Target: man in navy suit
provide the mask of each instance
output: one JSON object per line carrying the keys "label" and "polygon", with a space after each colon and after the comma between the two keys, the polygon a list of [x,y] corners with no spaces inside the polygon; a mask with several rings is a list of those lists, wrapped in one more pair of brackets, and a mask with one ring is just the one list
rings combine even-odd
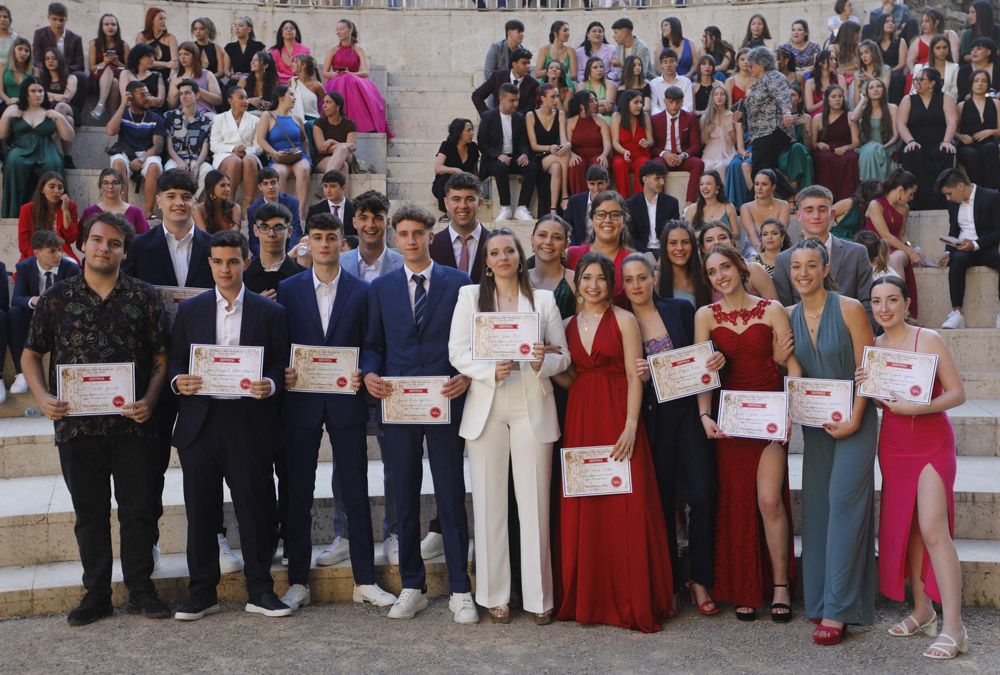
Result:
{"label": "man in navy suit", "polygon": [[337,217],[343,225],[342,236],[358,235],[353,223],[354,209],[351,200],[347,199],[345,192],[347,185],[347,179],[341,171],[332,170],[326,172],[322,177],[322,186],[324,199],[310,206],[307,213],[307,222],[312,216],[327,212]]}
{"label": "man in navy suit", "polygon": [[464,442],[458,434],[465,394],[470,382],[450,365],[448,349],[451,320],[458,297],[459,288],[472,282],[466,273],[433,262],[428,250],[433,238],[434,216],[418,206],[403,206],[393,216],[397,246],[404,257],[404,268],[374,281],[368,293],[368,324],[360,363],[367,389],[375,398],[382,399],[392,393],[392,383],[381,376],[448,376],[440,393],[450,400],[450,424],[385,424],[386,454],[396,486],[400,565],[403,589],[388,617],[408,620],[427,607],[426,576],[420,553],[420,489],[423,472],[423,448],[425,439],[442,528],[451,594],[449,606],[457,623],[478,623],[478,616],[467,571],[469,542],[464,475]]}
{"label": "man in navy suit", "polygon": [[[288,488],[288,509],[285,526],[285,549],[289,562],[288,576],[289,588],[282,601],[293,609],[310,604],[309,571],[311,556],[311,513],[318,455],[324,425],[329,436],[341,488],[342,503],[350,528],[350,556],[355,585],[352,600],[384,607],[394,604],[396,597],[380,588],[375,581],[373,537],[367,485],[367,446],[366,433],[367,407],[364,395],[357,392],[361,384],[361,372],[355,369],[350,380],[344,379],[341,393],[309,393],[288,391],[284,397],[285,465]],[[349,274],[343,274],[339,263],[342,231],[340,220],[328,212],[312,216],[306,223],[306,236],[313,264],[311,269],[284,280],[279,285],[279,302],[286,308],[291,344],[360,348],[363,344],[368,283]],[[296,362],[297,369],[287,368],[284,385],[291,391],[298,382],[298,368],[304,367]]]}
{"label": "man in navy suit", "polygon": [[[209,260],[216,288],[181,303],[174,323],[169,364],[170,387],[180,396],[178,417],[173,439],[181,460],[188,527],[187,546],[190,598],[178,608],[174,618],[191,621],[219,611],[216,588],[221,578],[216,530],[218,514],[222,507],[221,481],[227,480],[240,530],[248,597],[246,611],[272,617],[287,616],[294,612],[275,595],[270,569],[275,543],[276,512],[272,465],[281,436],[277,394],[283,387],[289,352],[288,330],[285,308],[246,289],[241,278],[250,256],[246,239],[239,231],[225,230],[212,235]],[[263,347],[262,378],[250,382],[247,397],[199,396],[203,378],[191,374],[190,347],[197,344]]]}
{"label": "man in navy suit", "polygon": [[[20,366],[20,360],[34,310],[41,295],[56,282],[80,274],[80,267],[70,258],[63,255],[64,240],[52,230],[36,230],[31,237],[31,245],[34,255],[16,264],[16,277],[11,304],[7,317],[10,350],[16,373],[16,377],[10,389],[13,394],[27,393],[28,387]],[[0,289],[0,308],[3,304],[4,289]],[[0,262],[0,274],[7,272]]]}
{"label": "man in navy suit", "polygon": [[[248,223],[255,223],[255,211],[265,203],[279,203],[287,208],[292,214],[291,230],[289,234],[288,243],[289,248],[297,244],[302,235],[300,219],[300,206],[297,198],[289,194],[278,191],[279,181],[277,173],[273,168],[265,167],[259,171],[257,178],[258,188],[261,194],[247,209]],[[255,259],[259,253],[259,242],[251,227],[249,235],[250,250]]]}
{"label": "man in navy suit", "polygon": [[429,253],[434,262],[461,270],[469,275],[474,283],[478,283],[483,272],[482,239],[490,232],[478,221],[478,211],[481,204],[480,181],[470,173],[460,172],[451,176],[446,183],[445,192],[445,202],[450,218],[450,223],[446,229],[438,233],[430,244]]}
{"label": "man in navy suit", "polygon": [[586,178],[588,190],[570,196],[564,216],[571,228],[571,245],[581,245],[587,242],[592,231],[592,225],[589,221],[590,204],[597,195],[608,189],[610,178],[606,168],[597,165],[593,165],[587,169]]}
{"label": "man in navy suit", "polygon": [[642,192],[633,195],[626,201],[631,217],[629,227],[635,250],[642,252],[650,251],[658,258],[660,250],[660,242],[659,237],[666,222],[680,217],[678,200],[664,192],[667,169],[665,165],[656,161],[650,161],[640,167],[639,176],[643,186]]}

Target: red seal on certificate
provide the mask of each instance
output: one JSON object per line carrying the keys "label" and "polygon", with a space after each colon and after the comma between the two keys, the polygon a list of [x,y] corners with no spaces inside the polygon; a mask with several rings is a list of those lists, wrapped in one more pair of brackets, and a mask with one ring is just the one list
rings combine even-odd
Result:
{"label": "red seal on certificate", "polygon": [[910,394],[913,396],[920,396],[922,392],[922,388],[918,385],[913,385],[910,389]]}
{"label": "red seal on certificate", "polygon": [[711,380],[711,376],[707,373],[706,373],[701,376],[701,382],[704,384],[709,384]]}
{"label": "red seal on certificate", "polygon": [[612,487],[618,488],[622,485],[622,481],[621,477],[617,476],[613,476],[611,479],[610,484],[611,482]]}
{"label": "red seal on certificate", "polygon": [[344,388],[348,385],[348,381],[346,377],[339,377],[336,382],[337,386],[340,388]]}
{"label": "red seal on certificate", "polygon": [[251,381],[247,378],[243,378],[240,383],[240,387],[245,390],[246,390],[250,389],[251,385]]}
{"label": "red seal on certificate", "polygon": [[834,411],[831,415],[831,419],[835,422],[840,422],[843,418],[842,414],[838,411]]}
{"label": "red seal on certificate", "polygon": [[118,408],[122,407],[125,403],[125,398],[119,395],[114,397],[112,402],[114,407]]}
{"label": "red seal on certificate", "polygon": [[519,350],[522,355],[526,355],[530,353],[531,351],[531,347],[530,345],[526,343],[522,343],[519,348]]}
{"label": "red seal on certificate", "polygon": [[778,429],[778,426],[774,423],[769,423],[766,428],[767,428],[768,433],[774,434]]}
{"label": "red seal on certificate", "polygon": [[432,418],[439,418],[442,414],[440,409],[436,407],[432,407],[430,411],[430,414]]}

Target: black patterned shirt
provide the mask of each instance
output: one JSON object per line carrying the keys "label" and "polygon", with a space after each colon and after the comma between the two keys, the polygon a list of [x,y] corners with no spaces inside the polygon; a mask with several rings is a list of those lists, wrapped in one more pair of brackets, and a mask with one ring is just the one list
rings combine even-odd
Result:
{"label": "black patterned shirt", "polygon": [[[104,300],[88,286],[83,274],[59,282],[39,298],[24,347],[40,354],[52,353],[49,375],[49,391],[56,393],[56,365],[67,364],[134,362],[136,398],[141,398],[145,393],[152,375],[154,355],[168,353],[169,330],[166,316],[159,294],[151,285],[120,273],[117,283]],[[66,417],[55,422],[55,442],[62,443],[78,437],[122,435],[150,437],[155,433],[151,420],[141,425],[123,416],[103,415]]]}

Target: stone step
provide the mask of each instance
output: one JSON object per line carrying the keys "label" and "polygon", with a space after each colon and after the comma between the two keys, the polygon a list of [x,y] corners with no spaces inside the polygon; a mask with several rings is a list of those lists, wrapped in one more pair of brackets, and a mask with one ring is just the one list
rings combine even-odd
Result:
{"label": "stone step", "polygon": [[[444,123],[445,130],[447,126],[446,116],[458,117],[466,116],[463,111],[470,108],[475,115],[475,108],[471,100],[471,88],[455,90],[417,89],[406,87],[390,87],[386,102],[390,115],[401,112],[407,116],[413,108],[435,108],[441,113],[440,117]],[[396,114],[397,117],[403,116]]]}
{"label": "stone step", "polygon": [[432,88],[436,90],[451,90],[458,91],[466,89],[471,93],[477,84],[473,80],[472,76],[467,73],[438,73],[432,74],[428,71],[410,72],[393,71],[388,73],[388,86],[390,91],[394,88],[405,87],[417,89],[424,88]]}
{"label": "stone step", "polygon": [[[993,328],[1000,309],[998,298],[998,273],[990,268],[982,267],[974,267],[967,272],[963,313],[968,328]],[[948,269],[919,267],[914,269],[917,285],[919,305],[919,324],[937,329],[947,317],[952,308],[949,292]]]}
{"label": "stone step", "polygon": [[387,157],[387,180],[389,184],[400,182],[427,182],[428,190],[434,178],[434,154],[427,157]]}
{"label": "stone step", "polygon": [[389,141],[388,148],[388,158],[416,157],[425,159],[434,157],[440,145],[441,140],[427,140],[416,138],[409,137],[405,138],[394,138]]}

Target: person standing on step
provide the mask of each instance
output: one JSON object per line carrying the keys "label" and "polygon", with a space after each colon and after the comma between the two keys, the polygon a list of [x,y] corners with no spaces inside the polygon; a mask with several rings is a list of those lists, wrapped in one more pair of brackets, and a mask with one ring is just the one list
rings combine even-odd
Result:
{"label": "person standing on step", "polygon": [[[26,380],[42,412],[55,422],[55,441],[58,446],[62,471],[71,495],[76,519],[75,531],[83,570],[84,599],[68,616],[70,626],[85,625],[112,614],[111,483],[113,479],[120,534],[121,565],[129,596],[127,612],[158,619],[170,617],[171,609],[159,599],[152,581],[155,521],[150,506],[148,474],[156,462],[155,424],[150,420],[166,379],[169,335],[165,312],[157,292],[149,285],[122,272],[121,265],[134,240],[133,228],[120,215],[103,213],[84,224],[82,238],[87,262],[83,274],[59,282],[38,300],[20,363]],[[121,405],[121,415],[70,416],[70,402],[56,398],[58,364],[132,364],[137,400]],[[48,385],[43,377],[43,355],[51,354]]]}
{"label": "person standing on step", "polygon": [[488,79],[496,71],[509,70],[511,63],[511,56],[514,51],[521,46],[524,39],[525,27],[520,20],[510,20],[505,23],[505,38],[491,44],[486,55],[484,69],[484,77]]}
{"label": "person standing on step", "polygon": [[290,229],[291,212],[279,204],[266,204],[255,212],[256,219],[253,228],[260,243],[260,253],[253,260],[243,274],[244,282],[250,290],[273,300],[277,300],[277,292],[280,282],[303,271],[302,267],[288,254],[288,233]]}
{"label": "person standing on step", "polygon": [[[281,204],[292,213],[291,230],[289,239],[297,244],[301,238],[300,211],[298,198],[279,190],[279,176],[273,167],[264,167],[257,174],[257,185],[260,196],[246,210],[249,223],[255,223],[255,211],[264,204],[275,203]],[[251,253],[255,258],[259,253],[259,242],[252,230],[249,234],[249,242]]]}
{"label": "person standing on step", "polygon": [[[533,220],[529,207],[536,184],[539,167],[530,148],[524,115],[517,110],[518,93],[515,85],[508,83],[500,86],[498,108],[482,113],[477,139],[480,153],[479,179],[484,180],[495,178],[500,208],[495,222],[509,220]],[[517,209],[512,212],[509,179],[511,173],[522,175],[522,181]]]}
{"label": "person standing on step", "polygon": [[49,26],[39,28],[34,32],[31,51],[36,69],[40,72],[44,70],[44,55],[47,49],[57,48],[64,56],[69,74],[77,79],[77,84],[75,92],[70,103],[76,119],[80,119],[80,114],[88,93],[88,79],[86,75],[86,64],[84,57],[82,38],[66,28],[68,13],[67,7],[62,2],[51,2],[47,11]]}

